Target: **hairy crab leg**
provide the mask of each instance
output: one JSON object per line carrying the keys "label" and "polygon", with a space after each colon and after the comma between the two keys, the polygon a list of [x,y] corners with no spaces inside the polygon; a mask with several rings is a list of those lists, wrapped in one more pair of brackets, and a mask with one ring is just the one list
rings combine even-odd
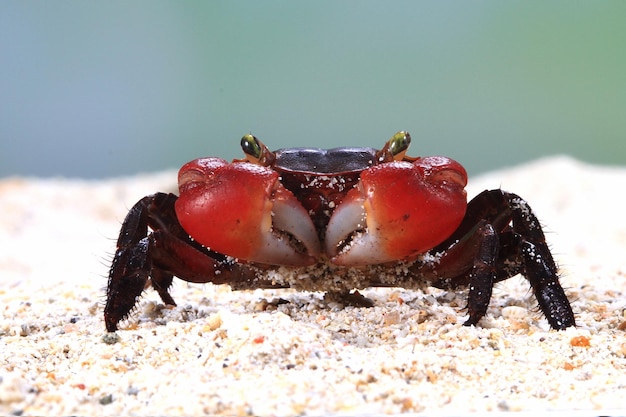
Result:
{"label": "hairy crab leg", "polygon": [[107,290],[107,301],[104,310],[104,318],[107,331],[111,332],[117,330],[117,323],[126,317],[136,303],[137,299],[145,288],[151,268],[151,264],[147,249],[149,245],[148,238],[144,238],[139,241],[129,246],[119,247],[116,253],[109,274]]}
{"label": "hairy crab leg", "polygon": [[511,226],[507,225],[503,230],[512,232],[513,239],[518,241],[510,247],[521,248],[521,254],[517,258],[517,263],[521,265],[520,271],[530,283],[540,308],[547,319],[552,328],[561,330],[575,325],[575,317],[565,293],[559,281],[558,269],[549,249],[539,221],[526,201],[515,194],[497,190],[481,193],[492,198],[499,200],[498,205],[505,207],[511,222]]}
{"label": "hairy crab leg", "polygon": [[[132,208],[123,223],[117,244],[117,248],[109,274],[107,293],[107,302],[104,309],[105,324],[108,331],[116,331],[117,323],[127,317],[145,288],[149,283],[156,289],[165,304],[176,305],[168,290],[172,282],[173,274],[186,281],[202,283],[209,282],[218,284],[227,283],[234,283],[251,280],[255,277],[256,272],[221,255],[210,251],[190,239],[177,221],[174,212],[174,203],[178,197],[172,194],[157,193],[139,200]],[[148,226],[155,231],[148,234]]]}
{"label": "hairy crab leg", "polygon": [[496,261],[498,256],[499,246],[499,242],[498,235],[490,224],[485,224],[476,231],[480,241],[471,272],[469,276],[469,290],[467,306],[469,317],[464,324],[465,326],[474,325],[485,315],[491,298],[494,283],[496,279]]}
{"label": "hairy crab leg", "polygon": [[[467,285],[470,287],[468,298],[468,311],[470,316],[465,325],[476,324],[485,313],[490,299],[493,284],[521,273],[529,281],[540,308],[553,329],[563,329],[575,325],[575,318],[565,292],[559,282],[558,269],[553,259],[538,220],[526,202],[517,195],[497,189],[482,192],[468,204],[466,215],[456,233],[445,242],[433,249],[431,253],[443,252],[440,261],[429,275],[434,279],[433,286],[444,289],[451,289]],[[473,254],[471,260],[467,254]]]}
{"label": "hairy crab leg", "polygon": [[575,325],[575,318],[569,302],[562,287],[559,282],[558,269],[545,240],[543,232],[538,221],[526,201],[511,193],[504,193],[511,207],[513,222],[513,228],[521,237],[521,241],[518,247],[521,249],[525,277],[529,280],[540,308],[553,328],[562,329]]}

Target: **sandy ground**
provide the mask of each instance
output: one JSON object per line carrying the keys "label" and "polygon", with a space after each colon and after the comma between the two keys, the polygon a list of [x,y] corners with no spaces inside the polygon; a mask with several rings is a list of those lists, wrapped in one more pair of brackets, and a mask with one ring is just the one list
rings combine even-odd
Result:
{"label": "sandy ground", "polygon": [[[232,291],[226,286],[188,284],[176,279],[173,294],[180,307],[165,309],[154,290],[147,291],[134,315],[122,324],[117,344],[105,344],[102,311],[108,266],[122,218],[137,199],[156,190],[174,190],[175,172],[108,181],[4,179],[0,183],[0,307],[3,315],[0,325],[0,414],[126,415],[131,414],[203,414],[254,415],[418,413],[470,414],[487,412],[552,410],[557,413],[571,410],[594,415],[626,410],[626,223],[624,219],[626,168],[594,167],[559,156],[472,179],[468,195],[473,196],[483,189],[501,187],[526,197],[544,224],[577,318],[578,327],[561,332],[550,330],[523,278],[517,277],[497,285],[488,314],[477,327],[463,327],[466,292],[448,293],[438,290],[371,289],[363,292],[377,303],[373,308],[343,307],[323,302],[321,294],[288,291]],[[271,310],[266,304],[279,297],[291,301]]]}

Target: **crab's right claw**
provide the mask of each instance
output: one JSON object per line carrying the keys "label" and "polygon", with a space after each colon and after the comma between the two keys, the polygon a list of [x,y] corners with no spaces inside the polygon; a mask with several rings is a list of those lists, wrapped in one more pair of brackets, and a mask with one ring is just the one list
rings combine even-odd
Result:
{"label": "crab's right claw", "polygon": [[244,162],[230,164],[220,158],[205,158],[192,161],[183,166],[179,173],[180,196],[176,203],[176,212],[180,223],[193,239],[215,251],[242,260],[267,264],[298,266],[314,264],[321,253],[317,232],[307,212],[291,192],[284,188],[279,180],[279,175],[270,168]]}
{"label": "crab's right claw", "polygon": [[344,200],[335,210],[329,222],[325,238],[325,251],[333,263],[340,265],[363,265],[405,260],[409,260],[441,243],[456,230],[464,216],[466,207],[466,194],[464,188],[467,181],[467,175],[463,167],[453,160],[442,157],[419,158],[413,162],[397,161],[375,166],[362,172],[358,187],[350,191]]}

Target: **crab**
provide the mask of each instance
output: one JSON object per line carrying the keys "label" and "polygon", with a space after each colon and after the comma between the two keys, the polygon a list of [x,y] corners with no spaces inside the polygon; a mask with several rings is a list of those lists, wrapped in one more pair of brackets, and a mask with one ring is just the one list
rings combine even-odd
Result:
{"label": "crab", "polygon": [[178,173],[179,195],[158,192],[141,199],[131,208],[122,225],[109,274],[104,319],[107,332],[117,331],[119,322],[127,318],[145,289],[152,286],[166,305],[177,305],[169,292],[174,276],[190,283],[229,284],[233,290],[264,288],[293,288],[305,291],[320,291],[363,307],[372,303],[357,291],[370,287],[400,287],[417,290],[430,286],[446,290],[468,288],[466,325],[476,325],[487,312],[494,284],[520,274],[528,279],[539,306],[551,327],[558,330],[576,325],[568,298],[559,282],[558,271],[539,222],[527,202],[515,194],[498,189],[483,191],[468,203],[465,189],[468,174],[458,162],[444,156],[412,157],[406,155],[411,139],[408,132],[398,132],[379,150],[371,148],[289,148],[272,151],[250,133],[240,140],[246,158],[230,162],[210,156],[186,163]]}

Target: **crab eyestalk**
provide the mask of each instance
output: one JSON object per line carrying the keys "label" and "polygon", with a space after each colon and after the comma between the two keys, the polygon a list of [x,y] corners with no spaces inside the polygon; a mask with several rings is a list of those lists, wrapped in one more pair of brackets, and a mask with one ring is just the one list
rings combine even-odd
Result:
{"label": "crab eyestalk", "polygon": [[245,134],[241,140],[241,147],[246,156],[246,161],[263,166],[269,166],[273,164],[276,158],[274,153],[256,137],[251,134]]}
{"label": "crab eyestalk", "polygon": [[380,163],[405,160],[405,156],[411,142],[411,138],[408,132],[403,131],[399,131],[390,138],[382,149],[377,152],[377,157],[378,163]]}

